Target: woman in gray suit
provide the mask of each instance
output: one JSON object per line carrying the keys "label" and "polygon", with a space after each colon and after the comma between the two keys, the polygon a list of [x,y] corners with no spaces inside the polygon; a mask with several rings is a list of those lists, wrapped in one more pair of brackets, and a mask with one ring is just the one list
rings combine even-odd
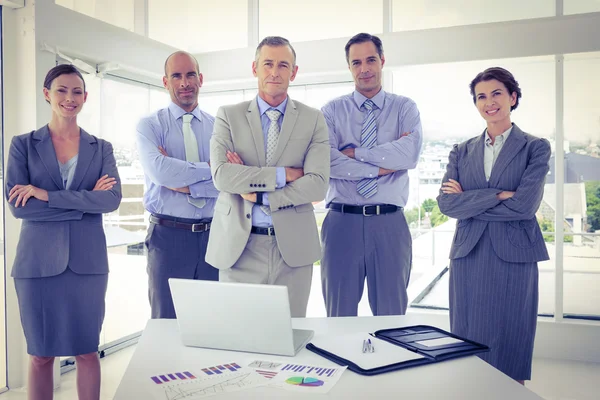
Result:
{"label": "woman in gray suit", "polygon": [[12,271],[19,303],[20,313],[30,359],[28,385],[28,399],[51,399],[53,387],[53,361],[56,356],[76,356],[77,384],[79,399],[98,400],[100,395],[100,366],[97,352],[105,308],[105,296],[108,278],[108,264],[106,243],[102,222],[102,214],[116,210],[121,201],[121,189],[112,145],[87,133],[77,125],[77,116],[86,100],[85,82],[76,68],[70,65],[59,65],[48,72],[44,84],[43,94],[53,110],[50,122],[38,130],[13,138],[8,159],[5,188],[10,210],[15,217],[23,220],[17,252]]}
{"label": "woman in gray suit", "polygon": [[488,126],[482,134],[455,146],[449,156],[449,161],[437,201],[442,213],[458,220],[450,255],[450,320],[452,333],[489,345],[491,351],[479,357],[521,383],[530,379],[534,338],[536,329],[538,298],[538,262],[549,258],[539,225],[535,215],[541,202],[551,151],[549,141],[525,133],[511,122],[511,112],[518,107],[521,92],[518,83],[510,72],[496,66],[479,73],[469,86],[475,105]]}

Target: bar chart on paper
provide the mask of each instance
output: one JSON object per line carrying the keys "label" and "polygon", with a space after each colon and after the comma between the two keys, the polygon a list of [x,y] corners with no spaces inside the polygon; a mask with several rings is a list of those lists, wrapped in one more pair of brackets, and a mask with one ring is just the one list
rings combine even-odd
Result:
{"label": "bar chart on paper", "polygon": [[196,373],[188,371],[177,373],[158,374],[152,377],[153,387],[152,391],[156,399],[167,400],[190,400],[199,399],[217,394],[238,391],[260,386],[267,384],[268,379],[250,368],[242,367],[237,363],[232,362],[195,369]]}
{"label": "bar chart on paper", "polygon": [[302,365],[288,364],[281,368],[281,371],[286,371],[298,373],[312,374],[314,375],[331,377],[335,375],[339,368],[334,368],[318,367]]}
{"label": "bar chart on paper", "polygon": [[162,374],[150,377],[151,380],[156,384],[163,384],[170,383],[178,381],[187,381],[195,379],[197,377],[188,371],[184,371],[186,372],[182,372],[170,373]]}
{"label": "bar chart on paper", "polygon": [[297,391],[315,393],[326,393],[336,384],[347,367],[331,367],[315,366],[299,364],[281,363],[266,361],[254,361],[248,365],[262,376],[269,379],[269,386],[289,391]]}

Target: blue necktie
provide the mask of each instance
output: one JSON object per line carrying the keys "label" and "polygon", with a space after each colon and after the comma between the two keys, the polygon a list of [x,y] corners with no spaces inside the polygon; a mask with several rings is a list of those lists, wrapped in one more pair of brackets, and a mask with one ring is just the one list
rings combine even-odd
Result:
{"label": "blue necktie", "polygon": [[[377,128],[374,113],[374,108],[376,107],[372,100],[368,99],[362,104],[367,111],[367,114],[363,123],[361,134],[361,147],[367,148],[369,149],[375,146],[377,142]],[[373,196],[377,193],[377,178],[367,178],[360,180],[357,184],[357,192],[365,198],[369,198]]]}

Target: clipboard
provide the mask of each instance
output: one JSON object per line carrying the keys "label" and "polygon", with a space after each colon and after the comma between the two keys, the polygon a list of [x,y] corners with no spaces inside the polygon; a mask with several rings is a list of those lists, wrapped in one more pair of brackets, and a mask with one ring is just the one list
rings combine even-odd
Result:
{"label": "clipboard", "polygon": [[[489,351],[488,346],[463,338],[438,328],[426,325],[411,326],[379,330],[373,333],[359,333],[330,337],[316,337],[305,348],[340,365],[347,366],[349,370],[362,375],[374,375],[443,361]],[[371,353],[362,353],[362,338],[371,338],[375,351]]]}

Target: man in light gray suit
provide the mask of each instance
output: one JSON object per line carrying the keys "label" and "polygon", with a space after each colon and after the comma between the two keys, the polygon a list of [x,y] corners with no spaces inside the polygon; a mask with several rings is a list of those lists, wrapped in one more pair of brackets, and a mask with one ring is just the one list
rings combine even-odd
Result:
{"label": "man in light gray suit", "polygon": [[220,281],[286,285],[289,292],[292,317],[305,316],[311,284],[313,263],[320,258],[321,251],[312,202],[323,201],[328,186],[329,172],[329,148],[327,128],[323,115],[317,110],[288,98],[287,91],[289,84],[295,78],[298,68],[294,49],[286,39],[279,37],[267,37],[258,46],[252,68],[254,76],[258,78],[259,92],[255,99],[235,105],[221,107],[217,113],[210,149],[211,167],[215,186],[220,192],[216,204],[206,257],[207,262],[220,270]]}

